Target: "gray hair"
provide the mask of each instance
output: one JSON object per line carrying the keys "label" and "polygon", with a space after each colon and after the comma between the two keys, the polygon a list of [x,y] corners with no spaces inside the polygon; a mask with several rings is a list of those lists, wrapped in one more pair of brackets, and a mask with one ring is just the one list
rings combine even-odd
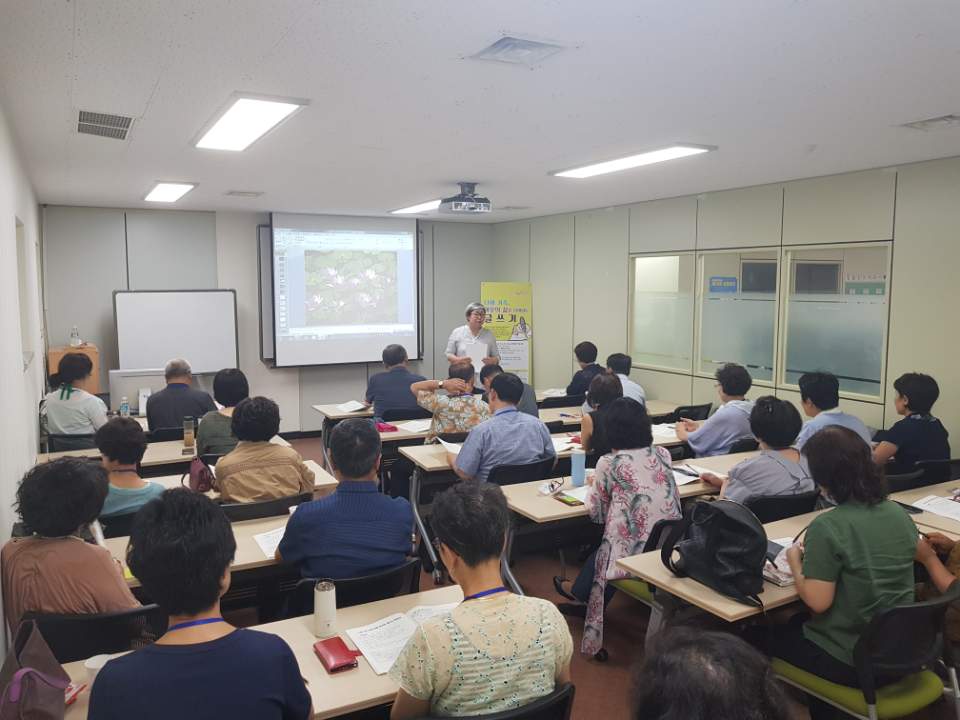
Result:
{"label": "gray hair", "polygon": [[478,302],[472,302],[466,307],[465,312],[465,317],[469,318],[472,313],[476,311],[481,311],[485,316],[486,312],[486,308],[482,303]]}
{"label": "gray hair", "polygon": [[191,376],[192,372],[191,366],[187,360],[180,358],[170,360],[166,365],[164,373],[166,381],[176,377],[187,377]]}

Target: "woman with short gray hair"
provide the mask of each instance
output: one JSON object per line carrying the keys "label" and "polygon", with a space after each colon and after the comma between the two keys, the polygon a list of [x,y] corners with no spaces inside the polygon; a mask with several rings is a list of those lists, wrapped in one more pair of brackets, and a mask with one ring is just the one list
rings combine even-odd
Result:
{"label": "woman with short gray hair", "polygon": [[465,309],[466,324],[454,329],[449,337],[446,349],[446,356],[449,362],[454,363],[463,358],[471,358],[478,376],[483,365],[495,364],[499,362],[500,356],[495,337],[491,331],[483,327],[486,316],[486,310],[483,304],[478,302],[472,302]]}

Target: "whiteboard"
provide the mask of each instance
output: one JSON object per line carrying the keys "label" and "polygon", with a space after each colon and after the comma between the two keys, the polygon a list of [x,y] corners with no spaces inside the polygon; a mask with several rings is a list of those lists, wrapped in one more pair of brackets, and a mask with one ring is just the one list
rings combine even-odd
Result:
{"label": "whiteboard", "polygon": [[190,363],[194,374],[214,373],[223,368],[238,367],[238,351],[235,289],[224,290],[114,291],[114,308],[120,369],[162,368],[170,359],[183,358]]}

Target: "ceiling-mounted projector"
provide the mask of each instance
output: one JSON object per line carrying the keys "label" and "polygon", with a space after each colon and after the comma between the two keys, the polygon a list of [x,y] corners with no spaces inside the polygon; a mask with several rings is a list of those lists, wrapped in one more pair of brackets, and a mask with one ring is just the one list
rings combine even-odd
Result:
{"label": "ceiling-mounted projector", "polygon": [[455,214],[490,213],[492,208],[491,201],[487,198],[476,194],[476,182],[459,182],[460,193],[442,200],[438,208],[440,213]]}

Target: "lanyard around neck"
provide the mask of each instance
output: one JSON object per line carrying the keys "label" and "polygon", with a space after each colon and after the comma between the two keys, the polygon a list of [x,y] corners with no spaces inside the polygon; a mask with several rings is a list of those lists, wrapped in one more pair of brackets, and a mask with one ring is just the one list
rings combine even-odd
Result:
{"label": "lanyard around neck", "polygon": [[201,619],[179,623],[167,628],[167,633],[191,627],[215,623],[225,622],[224,618],[217,617],[215,618],[209,618]]}
{"label": "lanyard around neck", "polygon": [[505,585],[482,591],[465,597],[464,602],[477,599],[499,593],[504,592],[509,592]]}

